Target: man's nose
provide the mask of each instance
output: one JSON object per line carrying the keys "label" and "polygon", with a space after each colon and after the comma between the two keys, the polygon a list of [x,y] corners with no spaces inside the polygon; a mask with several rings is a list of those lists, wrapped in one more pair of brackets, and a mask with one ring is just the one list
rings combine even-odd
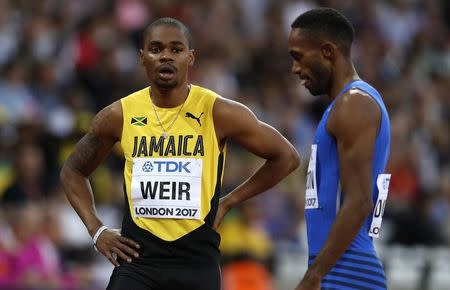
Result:
{"label": "man's nose", "polygon": [[173,59],[169,49],[164,49],[161,54],[160,58],[160,62],[165,62],[172,61]]}
{"label": "man's nose", "polygon": [[300,74],[301,72],[301,66],[297,63],[299,62],[294,61],[292,64],[291,71],[294,74]]}

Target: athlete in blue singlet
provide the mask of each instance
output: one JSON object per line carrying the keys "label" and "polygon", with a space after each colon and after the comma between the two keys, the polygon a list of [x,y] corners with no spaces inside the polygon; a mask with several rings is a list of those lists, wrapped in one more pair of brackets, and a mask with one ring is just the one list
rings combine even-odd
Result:
{"label": "athlete in blue singlet", "polygon": [[372,87],[360,79],[351,61],[350,53],[353,36],[353,26],[341,13],[327,7],[309,11],[299,16],[292,24],[292,28],[289,38],[289,52],[293,59],[292,72],[298,75],[308,90],[314,95],[327,95],[332,101],[319,123],[313,143],[308,167],[305,204],[309,252],[309,269],[295,290],[342,289],[387,289],[386,280],[382,265],[376,254],[373,244],[372,237],[378,237],[389,185],[390,175],[383,173],[389,156],[390,138],[389,117],[380,94]]}

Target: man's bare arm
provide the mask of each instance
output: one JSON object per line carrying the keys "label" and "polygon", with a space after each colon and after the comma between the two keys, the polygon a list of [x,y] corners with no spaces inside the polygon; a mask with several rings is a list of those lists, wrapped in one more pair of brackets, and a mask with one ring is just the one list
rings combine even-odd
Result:
{"label": "man's bare arm", "polygon": [[329,272],[354,239],[367,217],[373,209],[372,192],[372,167],[375,143],[381,118],[381,112],[375,101],[369,96],[354,90],[337,100],[328,120],[327,129],[337,139],[341,187],[345,196],[343,204],[330,231],[327,241],[305,275],[304,280],[319,281],[325,274]]}
{"label": "man's bare arm", "polygon": [[[253,113],[246,107],[239,103],[224,99],[217,99],[214,108],[214,122],[219,141],[222,145],[227,139],[231,139],[245,148],[250,152],[267,160],[264,164],[247,180],[221,200],[221,204],[228,210],[238,204],[254,196],[263,192],[272,187],[294,170],[299,166],[300,160],[298,153],[295,149],[277,130],[263,122],[259,121]],[[216,227],[221,220],[222,213],[218,213],[218,217]]]}
{"label": "man's bare arm", "polygon": [[105,143],[94,133],[88,132],[77,144],[75,149],[66,161],[65,165],[81,174],[86,177],[90,175],[94,171],[98,164],[96,164],[101,150]]}
{"label": "man's bare arm", "polygon": [[61,181],[67,196],[70,202],[86,226],[91,236],[95,233],[98,228],[102,225],[96,214],[93,193],[88,178],[101,162],[108,154],[113,146],[120,138],[122,123],[122,115],[120,103],[116,102],[99,112],[94,119],[88,132],[77,144],[75,148],[63,166],[61,173]]}
{"label": "man's bare arm", "polygon": [[[115,102],[98,113],[93,122],[88,132],[78,143],[61,170],[61,181],[69,201],[85,225],[91,237],[95,235],[96,231],[103,225],[96,213],[93,193],[88,178],[109,153],[116,142],[120,140],[122,128],[122,110],[120,102]],[[131,257],[139,257],[135,249],[139,248],[138,244],[130,239],[122,236],[116,230],[104,230],[98,238],[96,244],[98,250],[115,266],[119,266],[116,256],[126,261],[131,262]]]}

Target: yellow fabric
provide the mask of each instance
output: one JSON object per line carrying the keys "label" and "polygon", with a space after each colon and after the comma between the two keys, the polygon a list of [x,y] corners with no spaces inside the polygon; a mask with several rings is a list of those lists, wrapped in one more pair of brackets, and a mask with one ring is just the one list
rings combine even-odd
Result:
{"label": "yellow fabric", "polygon": [[10,166],[6,165],[5,166],[1,165],[0,166],[0,199],[1,199],[5,191],[13,182],[15,178],[15,175],[13,170]]}
{"label": "yellow fabric", "polygon": [[272,249],[272,244],[270,238],[266,232],[261,228],[246,225],[237,218],[225,220],[219,228],[219,232],[221,235],[221,240],[220,249],[223,255],[228,255],[232,256],[238,254],[247,253],[257,258],[264,260],[270,257]]}
{"label": "yellow fabric", "polygon": [[[159,108],[155,106],[159,118],[166,130],[175,121],[169,130],[161,150],[152,150],[150,143],[152,137],[159,143],[163,132],[153,109],[150,94],[150,88],[145,88],[121,99],[123,114],[123,127],[121,143],[125,158],[124,178],[131,215],[135,224],[141,228],[148,231],[166,241],[173,241],[191,232],[204,224],[204,219],[211,210],[211,200],[214,196],[216,183],[218,178],[222,179],[222,176],[217,176],[220,151],[214,127],[213,116],[213,106],[218,95],[211,91],[191,84],[190,92],[182,108],[181,106],[174,108]],[[131,182],[133,163],[133,159],[139,157],[170,158],[201,158],[203,165],[201,184],[201,220],[189,219],[167,219],[135,217],[131,196]],[[180,143],[187,135],[191,135],[186,147],[180,148]],[[174,147],[167,146],[171,137],[175,143]],[[187,117],[187,112],[197,118],[201,115],[199,120]],[[203,141],[203,146],[198,146],[200,141]]]}

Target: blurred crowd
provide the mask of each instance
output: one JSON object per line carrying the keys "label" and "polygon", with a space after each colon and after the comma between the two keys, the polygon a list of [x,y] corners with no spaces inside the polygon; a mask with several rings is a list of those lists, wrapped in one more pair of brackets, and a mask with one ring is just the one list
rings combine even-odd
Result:
{"label": "blurred crowd", "polygon": [[[9,0],[0,1],[0,287],[39,287],[43,289],[102,289],[111,269],[105,259],[94,253],[89,235],[67,201],[59,183],[59,169],[77,141],[83,136],[96,112],[112,102],[147,85],[145,72],[138,62],[144,28],[158,17],[170,16],[181,20],[191,29],[197,62],[190,71],[190,82],[204,86],[249,106],[258,117],[280,130],[296,147],[302,156],[302,166],[281,184],[230,213],[221,227],[225,290],[252,289],[276,289],[272,274],[276,272],[277,247],[284,245],[300,251],[306,251],[303,215],[304,174],[314,130],[329,100],[311,96],[290,73],[291,60],[287,50],[287,39],[291,22],[301,13],[311,8],[325,6],[336,8],[349,17],[356,29],[352,55],[359,76],[381,91],[391,118],[392,148],[387,172],[393,173],[380,243],[405,245],[450,246],[450,2],[445,0],[341,0],[318,1],[272,0],[151,0]],[[100,216],[108,226],[120,227],[123,209],[123,160],[118,146],[91,177]],[[261,164],[261,160],[246,153],[231,142],[227,159],[223,195],[239,184]]]}

